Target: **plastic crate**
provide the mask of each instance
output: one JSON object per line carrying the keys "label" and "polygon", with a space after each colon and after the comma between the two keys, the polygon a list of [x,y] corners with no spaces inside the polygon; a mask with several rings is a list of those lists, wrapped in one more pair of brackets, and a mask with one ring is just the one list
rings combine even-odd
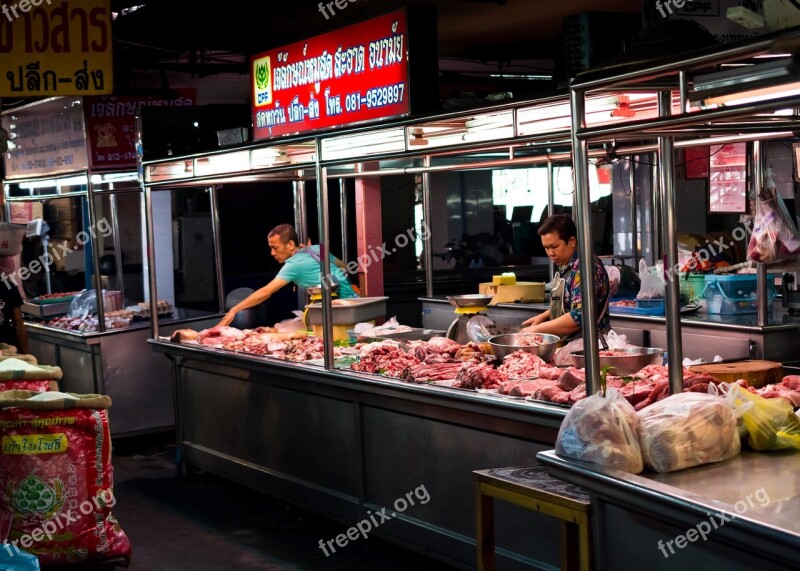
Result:
{"label": "plastic crate", "polygon": [[[706,312],[714,314],[729,314],[756,313],[758,309],[757,288],[757,276],[753,274],[743,274],[725,275],[707,274],[705,280],[705,286],[702,297],[706,300]],[[767,275],[769,311],[771,309],[773,300],[776,296],[775,283],[775,277],[772,273]]]}
{"label": "plastic crate", "polygon": [[609,305],[609,313],[614,314],[645,315],[652,316],[665,315],[665,306],[663,297],[653,299],[636,299],[636,307],[626,306],[619,306]]}

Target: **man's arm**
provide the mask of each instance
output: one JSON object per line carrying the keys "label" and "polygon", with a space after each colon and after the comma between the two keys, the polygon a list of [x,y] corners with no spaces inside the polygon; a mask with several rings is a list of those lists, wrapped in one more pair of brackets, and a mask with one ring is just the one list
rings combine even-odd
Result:
{"label": "man's arm", "polygon": [[276,277],[265,286],[254,292],[230,309],[218,324],[218,326],[226,326],[230,324],[238,312],[255,306],[265,301],[278,290],[289,283],[283,279]]}

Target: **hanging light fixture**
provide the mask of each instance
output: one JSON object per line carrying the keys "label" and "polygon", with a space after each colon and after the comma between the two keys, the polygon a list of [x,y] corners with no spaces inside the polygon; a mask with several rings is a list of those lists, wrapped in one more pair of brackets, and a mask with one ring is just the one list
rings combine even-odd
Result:
{"label": "hanging light fixture", "polygon": [[796,95],[800,95],[800,81],[799,70],[794,57],[790,56],[758,64],[738,66],[718,72],[695,76],[693,88],[689,95],[690,101],[699,102],[704,106],[742,104]]}

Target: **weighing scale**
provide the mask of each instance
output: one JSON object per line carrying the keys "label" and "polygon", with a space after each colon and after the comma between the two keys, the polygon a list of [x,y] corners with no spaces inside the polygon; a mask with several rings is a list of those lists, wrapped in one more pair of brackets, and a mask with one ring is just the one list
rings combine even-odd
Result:
{"label": "weighing scale", "polygon": [[488,305],[494,296],[479,294],[470,294],[466,295],[448,296],[448,300],[455,308],[454,312],[457,316],[447,329],[446,337],[462,345],[472,341],[478,343],[484,342],[490,336],[494,334],[495,324],[485,313],[488,309]]}

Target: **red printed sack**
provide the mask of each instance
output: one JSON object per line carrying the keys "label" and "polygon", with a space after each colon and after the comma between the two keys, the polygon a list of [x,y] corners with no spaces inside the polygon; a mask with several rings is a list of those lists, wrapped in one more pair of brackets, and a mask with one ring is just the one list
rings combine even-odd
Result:
{"label": "red printed sack", "polygon": [[113,479],[108,411],[111,401],[107,396],[13,390],[0,393],[0,491],[3,520],[0,530],[9,526],[6,549],[21,549],[37,555],[42,566],[123,557],[129,558],[131,549],[128,538],[110,512],[116,501],[113,492]]}

